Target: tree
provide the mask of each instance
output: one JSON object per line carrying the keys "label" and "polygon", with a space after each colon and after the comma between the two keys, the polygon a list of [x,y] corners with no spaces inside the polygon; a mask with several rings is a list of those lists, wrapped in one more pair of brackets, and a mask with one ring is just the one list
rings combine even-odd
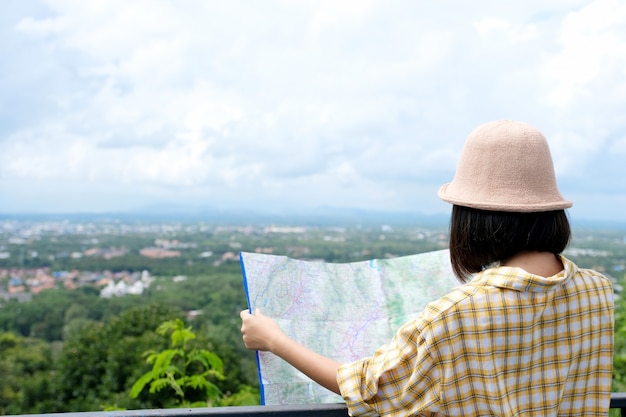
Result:
{"label": "tree", "polygon": [[198,349],[190,346],[189,342],[196,337],[190,327],[186,327],[181,319],[175,319],[162,323],[155,332],[163,336],[170,333],[171,341],[171,348],[158,352],[150,350],[145,353],[147,363],[152,365],[152,369],[139,378],[131,389],[130,398],[137,398],[149,383],[149,393],[154,394],[166,388],[172,390],[178,398],[180,407],[206,406],[218,403],[222,393],[212,379],[223,379],[223,364],[221,359],[215,354],[205,349]]}
{"label": "tree", "polygon": [[51,362],[52,354],[49,345],[44,341],[33,338],[28,338],[12,333],[0,333],[0,414],[20,414],[26,412],[42,412],[54,402],[51,383],[54,379]]}
{"label": "tree", "polygon": [[[615,321],[615,327],[613,369],[613,377],[612,390],[615,391],[622,392],[626,390],[626,377],[625,373],[626,367],[626,299],[623,294],[617,296],[615,299],[614,313]],[[626,284],[626,280],[622,279],[620,283],[622,285]]]}
{"label": "tree", "polygon": [[57,366],[59,378],[56,387],[61,408],[52,411],[56,412],[101,410],[104,406],[130,408],[159,408],[165,405],[158,398],[148,402],[131,401],[126,394],[131,385],[145,370],[145,365],[141,364],[142,353],[148,348],[159,348],[168,346],[154,332],[154,328],[164,321],[177,317],[178,313],[163,305],[147,305],[130,309],[104,323],[96,322],[77,323],[76,327],[70,327]]}

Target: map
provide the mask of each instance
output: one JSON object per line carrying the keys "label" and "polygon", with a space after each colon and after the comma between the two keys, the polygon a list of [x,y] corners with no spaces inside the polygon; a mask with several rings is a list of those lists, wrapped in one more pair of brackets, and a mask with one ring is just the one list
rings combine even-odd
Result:
{"label": "map", "polygon": [[[303,261],[281,256],[241,252],[240,257],[249,308],[253,311],[257,308],[276,321],[284,332],[302,344],[321,354],[344,363],[353,361],[370,355],[378,348],[389,341],[401,324],[416,317],[428,303],[444,295],[459,283],[452,273],[448,249],[408,256],[348,263],[327,263],[319,261]],[[262,404],[270,405],[287,404],[332,403],[343,402],[342,398],[320,386],[275,355],[265,352],[257,352]]]}

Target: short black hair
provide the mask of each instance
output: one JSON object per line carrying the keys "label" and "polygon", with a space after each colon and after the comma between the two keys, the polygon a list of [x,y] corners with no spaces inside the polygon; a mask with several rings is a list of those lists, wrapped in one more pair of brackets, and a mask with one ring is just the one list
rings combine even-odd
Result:
{"label": "short black hair", "polygon": [[466,282],[472,274],[479,272],[494,262],[503,261],[516,254],[523,251],[541,251],[559,254],[565,249],[571,239],[571,230],[567,215],[564,210],[525,213],[519,212],[488,211],[453,205],[450,227],[450,255],[453,271],[458,278]]}

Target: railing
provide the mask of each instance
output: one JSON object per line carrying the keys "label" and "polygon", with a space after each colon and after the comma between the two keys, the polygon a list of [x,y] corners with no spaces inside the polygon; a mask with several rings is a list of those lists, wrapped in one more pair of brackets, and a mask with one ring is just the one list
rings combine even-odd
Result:
{"label": "railing", "polygon": [[[94,412],[60,413],[41,414],[37,415],[33,414],[13,417],[128,417],[187,417],[191,416],[202,417],[231,417],[244,416],[267,417],[347,417],[347,410],[345,404],[312,404],[310,405],[253,406],[231,407],[197,408],[167,409]],[[611,409],[621,409],[621,415],[626,417],[626,392],[611,393]]]}
{"label": "railing", "polygon": [[611,408],[614,409],[621,409],[621,415],[622,417],[626,417],[626,392],[621,392],[617,393],[612,393],[611,396]]}

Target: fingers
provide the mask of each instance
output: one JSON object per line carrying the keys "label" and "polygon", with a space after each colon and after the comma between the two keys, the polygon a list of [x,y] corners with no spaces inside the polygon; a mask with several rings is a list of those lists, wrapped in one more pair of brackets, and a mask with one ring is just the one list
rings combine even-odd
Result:
{"label": "fingers", "polygon": [[244,310],[239,313],[242,321],[241,330],[242,337],[245,347],[252,350],[269,350],[270,344],[268,344],[272,339],[275,332],[279,330],[275,323],[268,317],[262,314],[261,310],[257,308],[252,314],[249,310]]}
{"label": "fingers", "polygon": [[240,313],[240,317],[242,320],[246,319],[251,316],[264,316],[261,311],[260,308],[256,308],[254,312],[254,314],[251,314],[249,309],[242,310]]}
{"label": "fingers", "polygon": [[246,324],[247,320],[252,316],[249,311],[249,310],[245,309],[247,310],[242,310],[240,313],[240,317],[242,321],[242,325],[240,330],[245,340],[245,336]]}

